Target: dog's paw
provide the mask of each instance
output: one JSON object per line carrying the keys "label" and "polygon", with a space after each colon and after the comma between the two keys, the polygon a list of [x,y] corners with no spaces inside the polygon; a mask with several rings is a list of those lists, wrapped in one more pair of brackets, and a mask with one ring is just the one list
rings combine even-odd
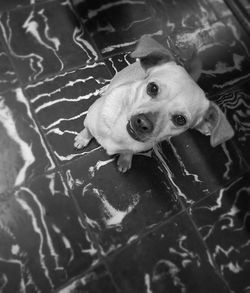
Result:
{"label": "dog's paw", "polygon": [[86,147],[88,144],[90,140],[90,139],[87,138],[83,136],[81,132],[75,137],[74,142],[74,146],[76,149],[80,149]]}
{"label": "dog's paw", "polygon": [[132,161],[132,155],[120,155],[118,158],[117,162],[118,170],[123,173],[127,172],[131,167]]}

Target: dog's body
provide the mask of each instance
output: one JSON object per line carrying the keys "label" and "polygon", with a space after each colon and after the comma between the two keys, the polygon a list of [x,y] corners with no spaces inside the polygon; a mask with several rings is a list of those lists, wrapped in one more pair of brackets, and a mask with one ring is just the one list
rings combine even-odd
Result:
{"label": "dog's body", "polygon": [[[216,105],[208,101],[204,93],[185,69],[173,61],[163,47],[151,39],[143,37],[133,55],[141,59],[115,75],[110,84],[101,97],[90,107],[84,123],[85,128],[75,137],[75,147],[80,148],[86,146],[93,137],[102,145],[109,155],[119,154],[118,163],[118,169],[124,173],[130,168],[133,154],[150,149],[158,142],[179,134],[190,128],[195,128],[205,134],[211,136],[211,144],[215,146],[233,136],[233,131],[223,114]],[[217,129],[223,128],[223,133]]]}

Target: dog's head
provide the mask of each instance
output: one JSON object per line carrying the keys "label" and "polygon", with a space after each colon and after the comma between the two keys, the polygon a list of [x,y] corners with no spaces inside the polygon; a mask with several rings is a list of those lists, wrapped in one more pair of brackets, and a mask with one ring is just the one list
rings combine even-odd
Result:
{"label": "dog's head", "polygon": [[229,139],[234,135],[234,131],[223,113],[217,105],[207,99],[203,91],[196,82],[200,76],[201,68],[201,63],[197,57],[192,57],[186,65],[185,68],[176,64],[173,57],[170,52],[150,37],[144,36],[140,40],[135,50],[130,56],[140,59],[141,65],[145,72],[145,78],[133,82],[132,91],[130,97],[132,106],[127,125],[127,130],[130,136],[136,140],[144,142],[150,140],[159,141],[180,134],[190,128],[194,128],[206,135],[210,135],[210,142],[213,147]]}

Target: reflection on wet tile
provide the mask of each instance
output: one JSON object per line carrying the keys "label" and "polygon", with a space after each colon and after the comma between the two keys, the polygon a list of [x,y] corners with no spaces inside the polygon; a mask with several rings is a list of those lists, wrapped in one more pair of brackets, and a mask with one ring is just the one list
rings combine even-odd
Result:
{"label": "reflection on wet tile", "polygon": [[200,202],[191,209],[191,214],[210,250],[216,262],[221,274],[224,276],[233,292],[247,292],[250,288],[249,278],[250,264],[250,242],[249,238],[250,228],[250,172],[231,184],[205,199]]}
{"label": "reflection on wet tile", "polygon": [[117,292],[107,271],[104,266],[100,266],[81,277],[76,278],[73,282],[69,284],[62,289],[57,292],[59,293],[70,293],[84,292],[93,293],[115,293]]}
{"label": "reflection on wet tile", "polygon": [[164,175],[158,165],[156,160],[152,159],[150,152],[143,154],[134,156],[132,167],[128,172],[124,174],[119,172],[116,165],[116,157],[109,157],[104,150],[99,150],[83,157],[83,160],[79,160],[64,167],[68,183],[71,188],[74,195],[79,204],[83,214],[91,229],[95,234],[104,254],[106,254],[133,241],[146,231],[170,217],[180,210],[180,206],[173,196],[173,192],[170,186],[166,181]]}
{"label": "reflection on wet tile", "polygon": [[162,226],[156,230],[115,256],[108,263],[114,279],[121,291],[125,293],[136,292],[157,292],[161,293],[168,292],[228,292],[225,284],[214,270],[214,266],[209,251],[206,250],[196,232],[189,218],[184,214],[176,217],[170,222]]}
{"label": "reflection on wet tile", "polygon": [[21,184],[35,176],[43,173],[55,167],[54,163],[43,138],[40,133],[36,123],[31,113],[28,101],[20,88],[0,95],[0,193],[8,189]]}
{"label": "reflection on wet tile", "polygon": [[19,75],[24,83],[31,82],[44,77],[50,74],[57,73],[76,66],[83,65],[97,57],[97,55],[86,34],[82,29],[68,2],[62,2],[52,1],[42,5],[29,6],[19,10],[14,10],[3,13],[0,17],[0,25],[3,36],[15,66]]}
{"label": "reflection on wet tile", "polygon": [[0,283],[2,292],[52,292],[52,290],[66,282],[72,277],[89,268],[93,262],[96,262],[96,251],[91,240],[80,219],[76,209],[64,183],[62,182],[60,174],[52,173],[36,180],[27,186],[23,186],[12,194],[7,198],[0,197],[0,235],[1,239],[0,250]]}
{"label": "reflection on wet tile", "polygon": [[75,150],[73,145],[74,143],[74,137],[83,129],[83,122],[87,113],[88,109],[95,100],[100,97],[100,91],[109,81],[111,77],[109,72],[106,67],[104,62],[98,62],[84,67],[80,69],[71,71],[51,78],[44,79],[44,81],[25,87],[31,98],[30,101],[36,116],[53,150],[54,154],[60,163],[67,162],[85,153],[87,153],[98,147],[97,143],[93,142],[83,150]]}
{"label": "reflection on wet tile", "polygon": [[144,0],[130,1],[125,0],[121,1],[116,0],[111,2],[106,0],[92,1],[93,0],[85,1],[78,1],[74,1],[77,13],[79,14],[91,37],[93,38],[101,52],[105,56],[109,56],[124,51],[133,46],[140,36],[146,33],[152,35],[162,35],[162,28],[150,5]]}

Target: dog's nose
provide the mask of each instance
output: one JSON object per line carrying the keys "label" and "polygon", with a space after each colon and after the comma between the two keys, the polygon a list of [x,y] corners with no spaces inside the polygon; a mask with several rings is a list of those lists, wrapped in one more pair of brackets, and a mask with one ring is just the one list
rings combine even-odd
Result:
{"label": "dog's nose", "polygon": [[144,134],[148,134],[152,132],[154,127],[152,121],[148,118],[146,114],[138,114],[133,116],[132,116],[130,121],[131,123],[132,128],[137,132]]}

